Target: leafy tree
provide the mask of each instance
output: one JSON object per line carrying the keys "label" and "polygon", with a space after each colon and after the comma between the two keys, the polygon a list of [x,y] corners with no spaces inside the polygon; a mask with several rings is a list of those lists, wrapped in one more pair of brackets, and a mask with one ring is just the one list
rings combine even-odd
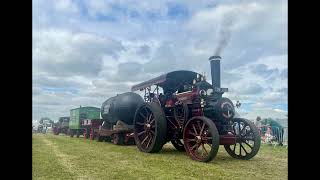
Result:
{"label": "leafy tree", "polygon": [[51,118],[46,117],[42,117],[39,122],[41,124],[43,124],[43,121],[48,120],[50,122],[48,123],[53,123],[53,120],[49,119]]}

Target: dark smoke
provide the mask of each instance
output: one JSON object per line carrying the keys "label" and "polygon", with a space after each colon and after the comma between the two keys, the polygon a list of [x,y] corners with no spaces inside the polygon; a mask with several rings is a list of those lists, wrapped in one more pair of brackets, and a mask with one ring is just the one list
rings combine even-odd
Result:
{"label": "dark smoke", "polygon": [[235,16],[232,14],[230,14],[226,16],[222,19],[222,22],[220,28],[219,35],[219,39],[218,44],[215,50],[214,55],[219,56],[223,50],[228,44],[231,38],[232,30],[232,26],[234,23]]}

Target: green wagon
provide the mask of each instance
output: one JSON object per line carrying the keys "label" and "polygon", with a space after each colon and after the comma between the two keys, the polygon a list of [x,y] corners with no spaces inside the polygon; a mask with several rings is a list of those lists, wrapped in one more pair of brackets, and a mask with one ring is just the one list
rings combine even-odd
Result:
{"label": "green wagon", "polygon": [[82,125],[82,121],[84,120],[91,119],[100,119],[100,108],[88,106],[86,107],[82,107],[80,106],[79,108],[71,109],[70,112],[69,131],[70,137],[73,137],[75,134],[77,138],[84,133],[85,129]]}

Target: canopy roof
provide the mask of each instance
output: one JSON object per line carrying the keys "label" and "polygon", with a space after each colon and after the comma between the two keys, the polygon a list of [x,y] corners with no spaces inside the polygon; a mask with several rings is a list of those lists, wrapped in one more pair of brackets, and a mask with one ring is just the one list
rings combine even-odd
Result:
{"label": "canopy roof", "polygon": [[[178,70],[180,71],[175,71],[167,73],[157,77],[144,82],[138,84],[133,86],[131,89],[133,91],[141,90],[151,86],[153,85],[157,85],[163,88],[164,91],[172,90],[174,91],[180,87],[182,85],[192,85],[194,79],[196,79],[198,73],[192,71],[182,70]],[[208,85],[210,86],[212,85],[207,82],[204,82]],[[199,75],[200,79],[202,76],[200,73]]]}

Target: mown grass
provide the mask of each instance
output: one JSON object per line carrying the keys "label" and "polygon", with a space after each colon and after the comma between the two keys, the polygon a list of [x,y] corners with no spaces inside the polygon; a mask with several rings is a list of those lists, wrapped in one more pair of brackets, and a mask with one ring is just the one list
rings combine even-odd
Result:
{"label": "mown grass", "polygon": [[87,140],[67,137],[62,135],[56,136],[49,134],[34,134],[32,140],[33,140],[32,149],[33,162],[32,173],[33,179],[287,179],[288,172],[287,165],[287,149],[284,147],[274,147],[266,145],[262,145],[258,154],[252,159],[247,161],[234,159],[227,154],[221,145],[217,157],[209,163],[204,163],[193,161],[183,152],[178,152],[169,142],[159,153],[151,154],[141,152],[134,146],[119,146],[104,142],[99,142]]}

